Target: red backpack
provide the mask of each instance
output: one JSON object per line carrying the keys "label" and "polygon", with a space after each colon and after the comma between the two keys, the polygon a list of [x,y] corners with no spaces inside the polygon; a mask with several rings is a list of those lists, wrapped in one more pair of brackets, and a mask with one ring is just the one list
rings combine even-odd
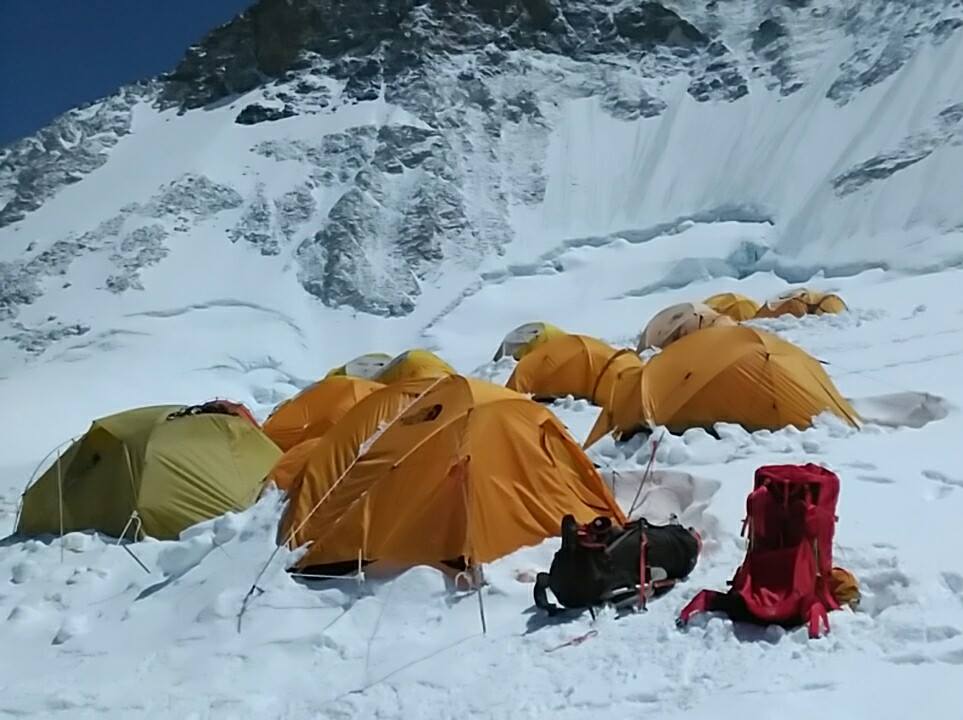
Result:
{"label": "red backpack", "polygon": [[696,612],[723,611],[733,619],[767,624],[774,623],[787,626],[808,625],[810,637],[819,637],[822,625],[829,632],[828,611],[840,608],[831,592],[830,581],[833,564],[832,549],[840,481],[834,473],[814,464],[765,466],[756,469],[754,490],[747,497],[747,516],[743,524],[743,535],[748,531],[749,543],[745,559],[734,575],[727,593],[703,589],[682,609],[678,623],[683,626]]}

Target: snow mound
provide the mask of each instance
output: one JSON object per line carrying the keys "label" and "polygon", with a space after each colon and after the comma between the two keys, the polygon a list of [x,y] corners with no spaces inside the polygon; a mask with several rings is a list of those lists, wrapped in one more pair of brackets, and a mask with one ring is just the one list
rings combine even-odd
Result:
{"label": "snow mound", "polygon": [[929,393],[904,392],[852,400],[853,406],[865,421],[888,427],[908,427],[918,429],[930,423],[945,419],[955,408],[943,398]]}

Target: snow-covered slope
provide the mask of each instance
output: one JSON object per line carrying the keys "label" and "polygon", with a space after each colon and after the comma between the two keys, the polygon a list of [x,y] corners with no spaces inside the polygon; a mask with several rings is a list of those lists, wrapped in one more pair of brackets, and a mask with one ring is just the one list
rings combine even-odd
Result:
{"label": "snow-covered slope", "polygon": [[[476,272],[494,258],[530,259],[569,238],[649,228],[691,216],[773,222],[777,239],[765,265],[799,273],[829,265],[838,273],[873,265],[917,269],[958,263],[962,212],[953,183],[963,152],[963,32],[963,12],[954,1],[747,3],[510,2],[461,4],[438,0],[414,6],[348,5],[320,0],[264,0],[248,13],[211,34],[174,72],[67,115],[0,154],[0,276],[5,280],[0,306],[8,320],[43,294],[59,307],[71,304],[62,279],[123,298],[139,292],[149,274],[169,263],[179,247],[212,246],[229,265],[231,248],[260,256],[265,274],[282,275],[298,296],[385,315],[407,315],[442,275],[456,270]],[[77,333],[84,320],[60,316],[54,328],[24,317],[21,332]]]}
{"label": "snow-covered slope", "polygon": [[[954,448],[963,427],[963,390],[956,380],[963,366],[963,303],[954,291],[963,278],[959,269],[917,277],[876,270],[817,284],[843,293],[852,310],[837,317],[760,321],[816,354],[869,421],[858,433],[826,419],[811,430],[748,434],[734,427],[721,428],[719,441],[700,431],[662,439],[643,509],[656,522],[672,511],[704,532],[707,551],[690,581],[650,605],[646,614],[549,622],[532,611],[530,574],[548,566],[557,541],[526,549],[487,567],[484,601],[489,634],[481,635],[476,598],[453,589],[434,569],[416,568],[394,579],[301,586],[281,571],[283,556],[261,580],[239,633],[236,620],[242,598],[272,551],[280,500],[271,495],[249,512],[214,520],[188,532],[180,542],[143,542],[130,548],[151,572],[146,574],[124,550],[101,538],[75,534],[59,540],[15,542],[0,548],[0,634],[17,659],[5,665],[2,710],[19,717],[254,717],[576,718],[588,712],[694,718],[742,715],[789,718],[861,716],[886,719],[915,715],[953,720],[963,698],[958,680],[963,654],[963,564],[956,549],[963,488]],[[861,610],[833,613],[831,635],[813,642],[799,631],[751,628],[718,619],[700,620],[684,632],[674,628],[674,616],[685,600],[700,587],[722,587],[744,552],[739,530],[752,470],[765,462],[824,462],[842,477],[836,561],[858,574],[864,594]],[[723,252],[735,242],[765,236],[756,225],[704,224],[637,245],[620,239],[560,255],[561,271],[503,276],[483,285],[431,325],[430,338],[464,371],[504,382],[513,362],[487,363],[501,330],[493,318],[517,318],[504,293],[567,318],[575,329],[599,333],[614,342],[627,338],[652,307],[729,288],[765,297],[786,286],[776,275],[761,272],[744,279],[696,279],[687,288],[658,290],[641,299],[617,273],[611,287],[588,286],[584,274],[632,265],[656,280],[678,255],[700,259],[713,239]],[[265,336],[278,347],[276,368],[190,367],[192,359],[219,352],[203,344],[180,351],[98,350],[118,381],[95,399],[79,386],[85,373],[65,357],[35,366],[5,385],[5,458],[40,459],[36,436],[82,430],[77,402],[118,406],[151,393],[203,397],[212,389],[276,383],[299,353],[298,335],[288,322],[245,306],[223,306],[137,320],[146,333],[167,322],[171,340],[240,318],[249,324],[234,329],[234,352]],[[627,507],[651,449],[637,441],[618,447],[607,438],[591,452]],[[21,484],[33,463],[2,469],[3,520],[9,530]],[[553,409],[581,439],[597,414],[584,400],[556,402]],[[124,365],[160,378],[156,392],[128,385]],[[582,644],[554,649],[592,630],[599,633]]]}
{"label": "snow-covered slope", "polygon": [[[418,568],[394,580],[306,589],[278,571],[268,574],[238,634],[237,606],[272,548],[279,499],[195,529],[179,543],[140,543],[133,549],[151,572],[103,539],[76,534],[55,542],[12,542],[0,547],[0,636],[6,649],[0,715],[47,717],[572,717],[599,712],[695,718],[736,715],[802,717],[957,718],[963,703],[963,563],[955,549],[963,492],[954,443],[963,430],[963,303],[957,291],[963,273],[963,9],[957,0],[596,2],[541,0],[400,3],[263,0],[249,13],[214,32],[171,73],[67,114],[37,135],[0,151],[0,535],[12,530],[18,497],[41,458],[98,416],[138,404],[233,397],[264,413],[329,368],[363,352],[434,348],[462,371],[504,382],[512,362],[487,363],[506,330],[539,319],[625,345],[660,307],[730,289],[763,299],[798,281],[842,293],[852,310],[837,317],[763,321],[818,357],[870,422],[858,434],[827,421],[808,432],[667,436],[656,455],[660,487],[645,507],[657,515],[668,504],[706,532],[709,550],[690,582],[636,617],[602,619],[584,645],[544,652],[590,629],[588,618],[548,625],[532,614],[526,572],[547,568],[555,543],[525,550],[487,568],[489,635],[479,636],[476,598],[455,593],[435,572]],[[752,469],[768,461],[829,463],[842,476],[838,560],[858,574],[866,595],[860,613],[836,613],[830,638],[747,628],[716,619],[676,632],[673,615],[697,587],[721,587],[742,555],[738,532]],[[650,448],[602,441],[592,453],[631,499],[633,476]],[[584,402],[562,401],[554,409],[580,438],[596,417]]]}

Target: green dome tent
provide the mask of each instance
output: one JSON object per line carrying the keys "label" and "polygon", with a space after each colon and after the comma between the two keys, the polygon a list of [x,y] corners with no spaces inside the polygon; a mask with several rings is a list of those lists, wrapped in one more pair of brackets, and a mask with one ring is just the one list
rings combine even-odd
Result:
{"label": "green dome tent", "polygon": [[126,411],[94,421],[86,433],[72,444],[24,494],[17,531],[26,535],[93,530],[112,536],[134,536],[149,536],[159,539],[174,539],[188,526],[231,510],[240,510],[253,504],[264,478],[282,452],[249,418],[221,413],[178,415],[184,406],[153,406]]}

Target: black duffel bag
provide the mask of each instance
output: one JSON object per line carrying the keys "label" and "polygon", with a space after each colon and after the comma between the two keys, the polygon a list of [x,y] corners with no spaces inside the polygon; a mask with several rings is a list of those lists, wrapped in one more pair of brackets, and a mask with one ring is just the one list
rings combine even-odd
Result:
{"label": "black duffel bag", "polygon": [[661,526],[649,524],[645,519],[634,520],[621,527],[613,524],[610,518],[602,516],[585,525],[579,525],[573,515],[566,515],[561,522],[561,548],[556,552],[548,573],[538,573],[534,590],[535,605],[553,615],[561,609],[548,600],[546,590],[550,589],[555,597],[566,609],[590,609],[607,604],[622,606],[637,598],[643,606],[648,597],[663,593],[690,574],[696,564],[701,548],[701,539],[695,530],[676,523]]}

